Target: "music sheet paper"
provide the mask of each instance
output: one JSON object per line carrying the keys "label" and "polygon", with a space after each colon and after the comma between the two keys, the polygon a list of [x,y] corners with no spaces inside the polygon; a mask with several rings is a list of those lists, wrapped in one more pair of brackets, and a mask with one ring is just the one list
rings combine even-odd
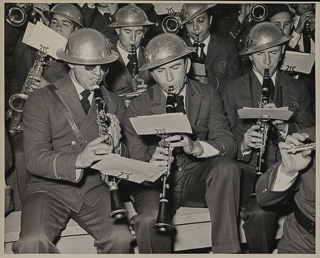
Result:
{"label": "music sheet paper", "polygon": [[193,74],[191,75],[202,76],[206,76],[206,72],[205,65],[203,64],[193,62],[191,65],[191,71],[189,71]]}
{"label": "music sheet paper", "polygon": [[90,167],[96,169],[107,175],[114,176],[120,179],[124,179],[141,184],[144,181],[153,182],[157,180],[164,172],[164,168],[158,167],[150,163],[123,157],[117,154],[109,154],[104,156],[102,160]]}
{"label": "music sheet paper", "polygon": [[289,119],[293,113],[293,111],[289,111],[288,107],[272,108],[255,108],[245,107],[241,109],[238,109],[238,114],[240,119],[258,119],[262,117],[267,117],[270,119],[284,120],[285,121],[289,120]]}
{"label": "music sheet paper", "polygon": [[315,61],[315,55],[307,53],[290,51],[285,51],[283,62],[280,68],[280,70],[284,71],[285,70],[303,73],[308,74],[310,73],[312,68]]}
{"label": "music sheet paper", "polygon": [[34,48],[39,49],[40,49],[41,45],[45,47],[48,47],[47,52],[47,54],[56,59],[58,59],[56,55],[56,51],[61,48],[63,48],[66,46],[67,40],[64,36],[61,35],[42,23],[37,21],[36,25],[33,24],[29,22],[26,29],[22,42]]}
{"label": "music sheet paper", "polygon": [[188,119],[186,115],[182,113],[167,113],[169,114],[164,114],[144,116],[133,117],[129,119],[138,135],[150,135],[157,134],[158,131],[169,133],[187,133],[191,134],[192,132],[191,126]]}

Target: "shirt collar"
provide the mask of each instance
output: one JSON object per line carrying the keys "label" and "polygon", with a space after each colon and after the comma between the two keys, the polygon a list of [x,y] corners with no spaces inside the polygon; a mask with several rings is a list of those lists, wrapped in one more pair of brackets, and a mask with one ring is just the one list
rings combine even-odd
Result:
{"label": "shirt collar", "polygon": [[[209,36],[203,41],[198,43],[204,43],[205,45],[204,49],[204,53],[207,54],[208,48],[209,43],[211,35],[209,33]],[[190,36],[190,40],[193,46],[194,43],[194,38],[193,40]],[[200,50],[201,49],[197,50],[200,51]]]}
{"label": "shirt collar", "polygon": [[[128,52],[123,49],[120,44],[120,42],[118,39],[117,43],[117,47],[119,52],[125,63],[126,65],[129,61],[128,56],[128,54],[132,54]],[[137,53],[137,59],[139,56],[139,50],[140,46],[139,46],[136,51]]]}
{"label": "shirt collar", "polygon": [[[263,76],[254,69],[253,70],[256,76],[261,84],[262,86],[263,82]],[[278,71],[276,71],[271,78],[275,87],[275,84],[276,86],[275,81],[276,75]]]}
{"label": "shirt collar", "polygon": [[[74,85],[78,95],[81,100],[82,98],[81,92],[82,92],[86,89],[84,88],[83,88],[76,78],[72,69],[70,75],[72,81]],[[90,94],[88,97],[88,99],[90,103],[92,102],[93,94]],[[91,91],[90,91],[91,93],[93,92]]]}

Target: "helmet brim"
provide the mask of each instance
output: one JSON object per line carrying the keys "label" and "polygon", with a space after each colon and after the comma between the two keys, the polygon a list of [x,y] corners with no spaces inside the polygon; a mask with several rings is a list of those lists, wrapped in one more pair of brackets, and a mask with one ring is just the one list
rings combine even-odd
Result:
{"label": "helmet brim", "polygon": [[111,63],[117,60],[119,56],[114,50],[111,50],[111,55],[105,56],[107,57],[102,57],[98,59],[84,59],[77,57],[76,57],[71,53],[66,53],[64,48],[60,48],[56,53],[57,57],[62,60],[68,63],[84,65],[98,65],[102,64]]}
{"label": "helmet brim", "polygon": [[180,26],[186,25],[185,24],[199,15],[203,13],[209,9],[215,6],[217,4],[208,4],[208,6],[203,9],[202,9],[197,12],[196,12],[188,18],[186,20],[182,21],[181,22]]}
{"label": "helmet brim", "polygon": [[50,11],[43,11],[44,16],[50,21],[51,19],[52,14],[57,14],[62,16],[74,22],[80,26],[80,27],[84,28],[84,25],[77,20],[69,16],[65,15],[64,14],[49,10]]}
{"label": "helmet brim", "polygon": [[286,36],[281,39],[277,40],[279,41],[271,42],[270,44],[266,44],[263,46],[259,46],[248,48],[244,48],[240,53],[239,51],[239,55],[245,55],[255,53],[272,47],[283,44],[284,43],[289,41],[294,36]]}
{"label": "helmet brim", "polygon": [[149,26],[154,25],[154,23],[147,21],[143,23],[134,24],[130,23],[125,24],[127,23],[123,23],[121,24],[117,22],[111,23],[113,24],[108,25],[108,27],[114,28],[129,27],[144,26]]}

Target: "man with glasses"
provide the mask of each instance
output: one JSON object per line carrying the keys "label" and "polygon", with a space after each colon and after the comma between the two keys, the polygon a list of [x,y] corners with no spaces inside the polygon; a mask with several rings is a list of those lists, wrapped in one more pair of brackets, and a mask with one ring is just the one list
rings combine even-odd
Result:
{"label": "man with glasses", "polygon": [[[109,188],[102,178],[100,172],[90,168],[93,163],[102,159],[103,155],[107,154],[113,151],[110,146],[103,143],[107,138],[106,134],[101,136],[98,129],[96,108],[94,102],[93,85],[99,85],[108,69],[109,64],[115,61],[119,57],[110,47],[108,40],[99,32],[92,29],[81,29],[72,34],[69,39],[65,50],[61,49],[57,51],[57,56],[69,65],[72,70],[60,81],[33,92],[27,100],[24,110],[24,148],[26,156],[26,165],[31,174],[29,178],[22,214],[20,238],[12,247],[14,253],[59,253],[54,241],[66,226],[70,218],[74,219],[79,225],[95,238],[94,244],[98,253],[129,253],[131,238],[127,223],[113,220],[109,216],[111,208]],[[102,95],[107,107],[108,116],[110,120],[109,132],[114,142],[114,152],[126,156],[126,148],[121,142],[121,125],[126,109],[122,99],[102,88]],[[63,107],[68,115],[73,117],[73,123],[67,119]]]}

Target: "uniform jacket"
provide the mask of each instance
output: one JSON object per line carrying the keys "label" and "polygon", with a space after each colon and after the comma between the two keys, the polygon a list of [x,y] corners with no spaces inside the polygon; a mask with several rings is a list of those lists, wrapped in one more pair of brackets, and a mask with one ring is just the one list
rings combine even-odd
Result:
{"label": "uniform jacket", "polygon": [[[131,84],[132,77],[123,59],[118,50],[116,45],[115,50],[119,53],[119,57],[116,61],[111,64],[109,71],[105,76],[104,83],[108,89],[108,90],[117,94],[128,93],[133,91]],[[147,70],[143,71],[139,71],[139,77],[144,80],[145,84],[147,84],[149,88],[154,82],[150,72]],[[138,61],[138,67],[140,68],[144,65],[145,61],[144,56],[145,51],[144,47],[140,46],[139,48]]]}
{"label": "uniform jacket", "polygon": [[[205,67],[208,79],[208,85],[212,84],[215,85],[218,78],[218,89],[220,93],[222,86],[225,81],[235,79],[241,77],[241,72],[239,60],[239,56],[234,44],[228,40],[218,37],[214,32],[210,36],[207,55],[205,62]],[[193,46],[189,38],[186,42],[189,46]]]}
{"label": "uniform jacket", "polygon": [[[287,199],[290,195],[294,194],[294,198],[297,205],[302,212],[311,220],[315,221],[315,185],[316,181],[315,179],[316,175],[315,174],[316,160],[314,155],[311,162],[307,168],[302,171],[300,171],[295,183],[291,187],[284,191],[272,191],[271,188],[273,185],[276,178],[278,167],[279,169],[279,164],[272,167],[266,172],[263,174],[261,176],[257,182],[256,189],[257,199],[260,206],[265,207],[269,207],[283,204]],[[315,142],[315,127],[311,128],[307,128],[301,131],[309,134],[309,139],[313,142]]]}
{"label": "uniform jacket", "polygon": [[[228,121],[226,117],[221,98],[213,86],[203,84],[197,81],[189,80],[186,85],[186,99],[185,97],[186,113],[192,129],[193,134],[191,138],[207,142],[220,151],[226,151],[227,155],[233,158],[236,152],[236,145],[230,129]],[[150,159],[159,143],[160,138],[156,136],[141,137],[137,135],[129,119],[131,117],[161,114],[165,113],[166,97],[158,84],[144,92],[138,97],[132,100],[127,110],[125,118],[124,130],[128,143],[128,147],[131,158],[148,162]]]}
{"label": "uniform jacket", "polygon": [[[222,94],[225,108],[230,122],[231,128],[235,137],[239,151],[237,156],[238,160],[254,163],[256,163],[255,152],[252,152],[244,157],[241,152],[240,146],[245,133],[251,126],[257,122],[257,119],[239,119],[238,110],[244,107],[253,107],[258,108],[258,102],[260,104],[262,87],[258,79],[252,70],[250,73],[227,83]],[[302,81],[294,79],[289,75],[281,73],[278,70],[275,82],[275,93],[274,102],[277,107],[284,107],[293,106],[295,111],[289,121],[289,126],[288,135],[291,134],[301,128],[309,127],[314,125],[314,118],[311,103],[311,98],[305,85]],[[269,141],[267,149],[267,158],[269,162],[275,161],[275,151],[278,147]],[[249,80],[249,75],[251,79],[253,96],[251,96]]]}
{"label": "uniform jacket", "polygon": [[[74,133],[57,103],[50,91],[46,87],[33,92],[30,96],[25,105],[23,115],[23,127],[24,149],[26,160],[26,167],[32,174],[28,181],[26,196],[39,192],[46,192],[74,211],[79,211],[83,203],[93,206],[108,190],[105,182],[101,180],[101,173],[92,169],[85,169],[81,171],[80,177],[76,180],[75,166],[77,157],[82,149]],[[61,80],[56,83],[57,93],[69,109],[80,131],[84,138],[88,143],[98,137],[98,127],[96,121],[96,115],[95,104],[91,105],[90,109],[87,115],[86,115],[71,79],[70,73]],[[103,97],[107,105],[108,112],[116,114],[122,124],[125,112],[125,106],[120,98],[104,89],[103,92]]]}

